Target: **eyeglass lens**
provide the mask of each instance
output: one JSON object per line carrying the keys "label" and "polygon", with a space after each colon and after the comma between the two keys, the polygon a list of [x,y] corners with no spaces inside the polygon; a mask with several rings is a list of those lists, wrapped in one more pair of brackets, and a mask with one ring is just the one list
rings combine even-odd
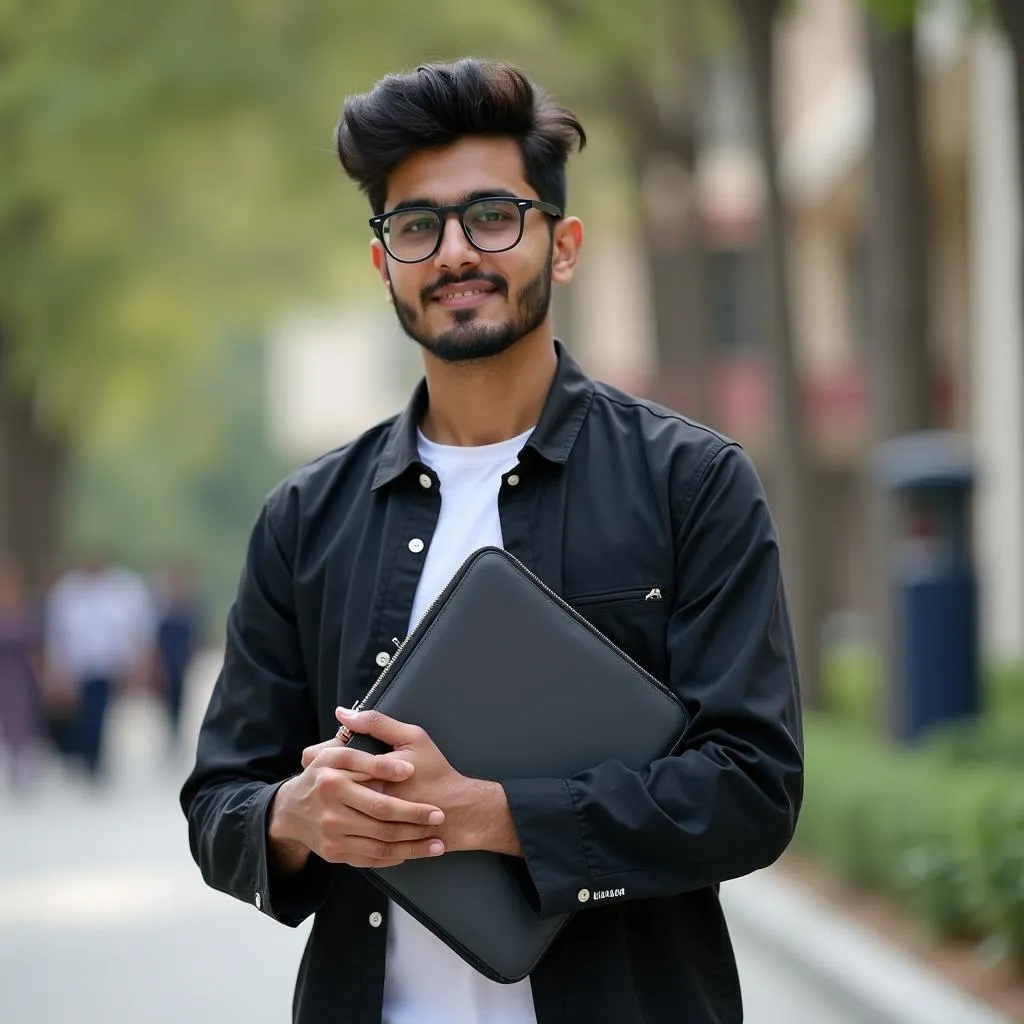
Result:
{"label": "eyeglass lens", "polygon": [[[463,219],[466,232],[472,244],[484,251],[495,252],[510,248],[518,241],[522,226],[522,211],[514,202],[500,199],[485,199],[473,203],[466,207]],[[399,260],[414,261],[431,255],[436,248],[443,226],[441,215],[431,209],[420,208],[395,212],[387,220],[384,236],[387,249]]]}

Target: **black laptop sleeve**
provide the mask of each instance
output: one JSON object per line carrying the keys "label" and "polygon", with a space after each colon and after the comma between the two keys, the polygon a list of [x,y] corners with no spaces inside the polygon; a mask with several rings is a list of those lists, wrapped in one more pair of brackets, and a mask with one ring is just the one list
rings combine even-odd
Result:
{"label": "black laptop sleeve", "polygon": [[[467,776],[497,781],[516,778],[568,778],[612,758],[637,771],[670,752],[680,741],[688,720],[680,700],[593,627],[502,548],[486,546],[469,557],[402,644],[360,705],[423,727],[456,770]],[[541,920],[530,898],[532,884],[522,860],[486,852],[456,852],[437,858],[410,860],[394,868],[366,871],[374,883],[480,972],[495,981],[511,983],[527,976],[569,918],[567,914]],[[388,749],[374,739],[356,734],[349,737],[350,746],[378,753]]]}

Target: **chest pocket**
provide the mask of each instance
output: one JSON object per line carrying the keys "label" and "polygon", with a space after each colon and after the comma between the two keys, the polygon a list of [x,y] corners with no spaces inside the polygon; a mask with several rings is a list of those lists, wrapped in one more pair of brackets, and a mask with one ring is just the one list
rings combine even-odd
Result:
{"label": "chest pocket", "polygon": [[647,586],[631,587],[566,597],[566,601],[582,616],[598,630],[655,677],[664,682],[667,672],[667,626],[671,604],[668,593],[656,584]]}

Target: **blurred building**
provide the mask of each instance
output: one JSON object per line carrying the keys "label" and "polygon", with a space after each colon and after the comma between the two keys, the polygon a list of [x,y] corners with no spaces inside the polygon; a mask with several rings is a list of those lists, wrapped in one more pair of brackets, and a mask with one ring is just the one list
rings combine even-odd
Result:
{"label": "blurred building", "polygon": [[[1020,221],[1012,59],[1004,40],[991,31],[971,32],[956,19],[957,5],[936,4],[918,23],[924,149],[928,180],[932,270],[930,320],[943,426],[967,432],[973,442],[981,475],[975,510],[976,544],[982,591],[986,651],[1000,659],[1024,656],[1024,338],[1020,310]],[[807,0],[796,7],[777,40],[780,164],[791,230],[791,278],[794,324],[818,466],[826,484],[820,491],[830,532],[826,611],[863,610],[872,605],[867,458],[873,444],[867,350],[866,223],[872,100],[861,4],[852,0]],[[740,66],[723,57],[707,74],[699,188],[700,218],[711,253],[711,327],[715,354],[710,421],[746,444],[771,484],[773,455],[770,369],[759,316],[763,283],[756,249],[764,191],[753,140],[748,88]],[[605,241],[591,229],[582,276],[590,283],[580,288],[593,371],[639,389],[651,367],[650,345],[615,346],[623,320],[650,331],[649,319],[636,315],[643,293],[623,288],[622,268],[634,263],[621,236]]]}
{"label": "blurred building", "polygon": [[[995,657],[1024,656],[1024,335],[1020,307],[1020,220],[1012,61],[1005,44],[992,32],[970,32],[938,3],[919,23],[924,139],[932,238],[931,326],[944,424],[971,435],[981,471],[975,514],[986,648]],[[826,485],[818,490],[829,529],[826,614],[872,607],[866,462],[873,443],[868,385],[865,234],[872,105],[861,5],[857,0],[806,0],[795,6],[777,41],[780,165],[790,215],[793,316],[817,463]],[[758,249],[764,202],[747,84],[740,62],[723,55],[706,70],[702,95],[701,155],[693,193],[710,264],[706,299],[713,360],[708,383],[707,419],[745,444],[771,485],[773,455],[771,371],[764,324],[764,272]],[[272,352],[272,408],[276,437],[290,455],[312,455],[341,442],[401,406],[420,371],[417,349],[400,334],[384,299],[377,305],[329,314],[305,315],[282,325]],[[655,349],[642,243],[616,218],[587,217],[586,254],[570,291],[556,299],[557,326],[592,373],[632,391],[653,390]]]}
{"label": "blurred building", "polygon": [[984,586],[984,621],[989,649],[1001,656],[1020,656],[1024,650],[1024,478],[1024,326],[1021,322],[1020,293],[1022,246],[1022,213],[1018,188],[1023,169],[1019,165],[1013,108],[1015,87],[1012,58],[1005,41],[984,35],[973,42],[970,67],[971,127],[969,165],[971,318],[968,339],[970,374],[970,422],[983,479],[976,510],[976,542]]}
{"label": "blurred building", "polygon": [[[939,371],[944,425],[970,434],[982,476],[975,506],[975,538],[983,591],[983,621],[987,651],[998,658],[1024,655],[1024,394],[1023,337],[1020,319],[1020,220],[1012,58],[1002,39],[989,32],[968,33],[952,6],[935,5],[919,20],[917,38],[922,77],[923,139],[929,191],[932,270],[930,317],[934,357]],[[864,236],[868,149],[871,143],[871,95],[859,5],[846,0],[815,0],[802,4],[779,43],[784,130],[781,157],[794,234],[794,300],[801,354],[812,383],[812,401],[822,457],[837,465],[857,466],[871,441],[866,386]],[[853,491],[845,533],[851,555],[860,547],[856,522],[868,520]],[[857,594],[856,566],[871,563],[855,556],[847,559],[848,585]]]}
{"label": "blurred building", "polygon": [[369,426],[398,412],[406,404],[411,386],[423,371],[416,348],[402,334],[381,289],[378,304],[356,303],[333,309],[304,310],[282,320],[272,334],[267,351],[268,411],[270,440],[278,451],[296,462],[313,458],[352,439]]}

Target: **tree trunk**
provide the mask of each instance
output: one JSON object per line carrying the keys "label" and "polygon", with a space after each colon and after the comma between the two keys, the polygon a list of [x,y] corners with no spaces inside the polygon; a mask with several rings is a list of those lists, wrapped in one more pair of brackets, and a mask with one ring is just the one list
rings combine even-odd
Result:
{"label": "tree trunk", "polygon": [[[706,423],[711,417],[711,340],[706,306],[708,258],[692,188],[696,158],[695,77],[694,39],[697,29],[685,2],[668,12],[675,15],[664,27],[671,37],[671,51],[683,86],[672,104],[661,103],[651,70],[652,58],[623,58],[604,76],[598,105],[616,122],[630,150],[628,162],[642,204],[641,242],[649,268],[649,299],[654,323],[656,367],[652,398]],[[585,0],[545,0],[543,6],[562,28],[570,32],[593,30],[593,16]],[[685,173],[659,195],[650,195],[650,171],[659,161],[675,161]],[[676,206],[668,230],[652,216],[656,202]],[[676,216],[682,206],[685,220]],[[666,109],[674,109],[676,113],[665,116]]]}
{"label": "tree trunk", "polygon": [[63,492],[66,467],[66,442],[41,423],[30,395],[15,385],[10,371],[4,337],[0,333],[0,550],[15,561],[24,574],[30,587],[37,591],[49,582],[55,569],[63,526]]}
{"label": "tree trunk", "polygon": [[927,232],[927,189],[922,150],[917,69],[913,28],[887,32],[869,18],[869,54],[874,93],[874,136],[871,157],[871,197],[869,221],[870,325],[875,366],[874,384],[881,440],[934,425],[935,418],[935,378],[929,346]]}
{"label": "tree trunk", "polygon": [[648,267],[649,293],[654,322],[656,351],[656,372],[651,395],[657,401],[704,423],[711,420],[711,342],[706,312],[706,256],[692,184],[693,173],[680,166],[672,180],[659,182],[651,169],[670,158],[657,139],[634,143],[634,176],[637,189],[643,200],[641,223],[642,244]]}
{"label": "tree trunk", "polygon": [[[913,28],[886,31],[869,14],[868,47],[874,94],[874,133],[871,157],[868,253],[870,272],[869,328],[873,370],[875,440],[881,441],[935,425],[935,378],[929,345],[928,308],[927,213],[928,195],[922,150],[918,79]],[[892,501],[869,481],[873,494],[874,577],[877,581],[875,620],[884,676],[887,723],[894,736],[902,733],[903,707],[900,665],[900,631],[891,565],[891,552],[899,531],[899,519]]]}
{"label": "tree trunk", "polygon": [[767,266],[770,277],[770,338],[774,378],[776,417],[776,462],[778,482],[778,514],[785,572],[799,654],[804,704],[813,708],[820,704],[822,654],[820,622],[823,609],[825,559],[819,556],[818,502],[814,499],[814,481],[800,378],[796,360],[790,304],[789,269],[786,218],[781,193],[776,150],[774,32],[780,0],[734,0],[749,56],[758,140],[766,181]]}
{"label": "tree trunk", "polygon": [[671,121],[666,121],[656,98],[650,77],[627,63],[611,78],[615,84],[607,106],[614,112],[630,148],[629,164],[641,206],[641,240],[648,267],[649,296],[653,315],[656,351],[656,374],[653,390],[654,399],[706,423],[711,416],[710,339],[706,305],[707,285],[705,281],[707,258],[694,185],[697,156],[695,86],[688,84]]}
{"label": "tree trunk", "polygon": [[[1017,137],[1019,158],[1018,167],[1018,180],[1022,195],[1021,208],[1024,212],[1024,5],[1018,0],[995,0],[995,5],[1007,35],[1014,57],[1017,94]],[[1020,295],[1024,302],[1024,260],[1021,260],[1020,267],[1022,277]]]}

